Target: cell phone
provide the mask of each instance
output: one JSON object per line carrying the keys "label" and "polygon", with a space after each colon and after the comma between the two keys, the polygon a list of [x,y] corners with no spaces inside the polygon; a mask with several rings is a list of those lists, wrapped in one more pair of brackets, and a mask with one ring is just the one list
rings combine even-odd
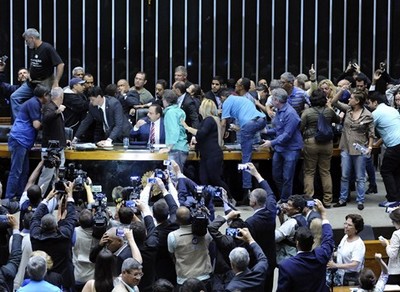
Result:
{"label": "cell phone", "polygon": [[228,236],[237,237],[239,235],[240,237],[240,233],[237,228],[233,228],[229,227],[226,230],[226,235]]}
{"label": "cell phone", "polygon": [[126,207],[131,208],[131,209],[135,207],[136,207],[136,205],[135,201],[131,200],[129,200],[125,202]]}
{"label": "cell phone", "polygon": [[169,160],[164,160],[163,163],[164,166],[170,166],[171,165],[171,161]]}
{"label": "cell phone", "polygon": [[309,208],[313,208],[315,205],[315,201],[313,200],[308,200],[307,203],[307,207]]}
{"label": "cell phone", "polygon": [[249,168],[247,164],[238,164],[238,170],[242,171],[243,170],[248,170]]}
{"label": "cell phone", "polygon": [[122,228],[117,228],[116,231],[116,236],[121,237],[125,236],[124,235],[124,229]]}
{"label": "cell phone", "polygon": [[153,184],[157,182],[156,178],[148,178],[147,181],[147,183],[153,183]]}

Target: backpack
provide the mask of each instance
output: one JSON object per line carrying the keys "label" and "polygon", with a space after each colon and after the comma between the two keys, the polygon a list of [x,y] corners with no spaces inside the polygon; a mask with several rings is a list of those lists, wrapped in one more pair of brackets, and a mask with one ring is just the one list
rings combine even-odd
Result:
{"label": "backpack", "polygon": [[333,132],[332,127],[327,121],[323,113],[324,113],[325,107],[322,112],[320,112],[316,109],[315,109],[318,113],[317,131],[314,137],[317,144],[324,144],[329,142],[332,141],[333,137]]}

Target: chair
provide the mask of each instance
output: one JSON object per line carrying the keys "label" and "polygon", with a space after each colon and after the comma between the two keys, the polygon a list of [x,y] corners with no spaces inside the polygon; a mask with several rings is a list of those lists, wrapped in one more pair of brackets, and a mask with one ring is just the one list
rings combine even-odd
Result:
{"label": "chair", "polygon": [[368,240],[375,240],[375,237],[373,229],[371,225],[365,224],[364,227],[364,229],[358,234],[363,241]]}
{"label": "chair", "polygon": [[10,132],[12,125],[0,125],[0,143],[7,143],[8,141],[9,132]]}
{"label": "chair", "polygon": [[141,119],[146,117],[149,110],[147,109],[149,108],[139,108],[141,109],[136,109],[136,121],[140,120]]}

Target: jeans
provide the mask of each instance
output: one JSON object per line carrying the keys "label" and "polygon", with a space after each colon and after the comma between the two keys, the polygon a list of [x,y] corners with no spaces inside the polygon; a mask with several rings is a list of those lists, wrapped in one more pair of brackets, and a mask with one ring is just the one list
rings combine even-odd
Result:
{"label": "jeans", "polygon": [[[256,133],[262,130],[266,125],[266,119],[261,117],[250,120],[240,129],[240,140],[242,155],[242,163],[246,163],[251,161],[252,151],[253,144]],[[245,189],[252,189],[251,174],[246,171],[242,171],[242,187]]]}
{"label": "jeans", "polygon": [[13,121],[16,121],[15,120],[18,115],[20,108],[24,102],[32,97],[33,97],[33,91],[31,87],[25,82],[11,95],[10,99],[12,114]]}
{"label": "jeans", "polygon": [[383,158],[380,172],[384,183],[387,194],[387,201],[400,201],[400,144],[395,146],[387,148]]}
{"label": "jeans", "polygon": [[[43,194],[44,198],[46,196],[49,185],[52,181],[55,174],[56,169],[55,167],[51,168],[43,167],[38,181],[38,185],[41,187]],[[65,163],[65,155],[64,150],[63,148],[60,152],[60,159],[61,161],[60,166],[63,167]],[[43,160],[45,155],[46,156],[47,156],[47,152],[43,152],[43,148],[41,156]]]}
{"label": "jeans", "polygon": [[11,167],[8,178],[5,198],[11,199],[15,197],[20,198],[28,180],[29,170],[29,150],[19,144],[15,139],[10,136],[8,143],[9,150],[11,153]]}
{"label": "jeans", "polygon": [[293,184],[293,180],[296,168],[296,165],[299,158],[301,150],[291,150],[293,151],[274,152],[273,156],[272,165],[272,174],[276,185],[280,193],[280,201],[286,202],[292,194]]}
{"label": "jeans", "polygon": [[357,203],[364,203],[365,197],[365,184],[366,162],[366,156],[362,155],[349,155],[349,153],[345,151],[341,151],[341,166],[342,170],[341,185],[339,202],[346,202],[348,196],[349,190],[349,183],[351,176],[351,171],[353,167],[355,173],[356,185],[357,197],[356,199]]}
{"label": "jeans", "polygon": [[184,167],[184,165],[186,161],[188,156],[188,152],[177,150],[170,150],[170,152],[168,154],[168,159],[171,160],[175,161],[179,166],[182,173],[183,173]]}

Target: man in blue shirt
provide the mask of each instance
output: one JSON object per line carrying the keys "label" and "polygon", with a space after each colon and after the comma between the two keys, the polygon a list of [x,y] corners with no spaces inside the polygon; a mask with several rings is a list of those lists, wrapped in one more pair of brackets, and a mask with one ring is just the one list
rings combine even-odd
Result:
{"label": "man in blue shirt", "polygon": [[386,147],[380,170],[381,174],[387,193],[386,197],[387,201],[381,203],[378,205],[386,207],[392,205],[400,205],[400,130],[399,132],[400,124],[400,114],[396,109],[385,104],[386,98],[383,94],[376,92],[368,97],[369,101],[369,108],[373,110],[372,115],[373,116],[376,129],[379,133]]}
{"label": "man in blue shirt", "polygon": [[282,88],[286,91],[288,95],[287,102],[295,109],[300,117],[302,112],[305,108],[305,106],[310,104],[308,95],[305,91],[298,87],[294,86],[294,82],[295,78],[292,73],[288,72],[286,72],[281,75],[280,80]]}
{"label": "man in blue shirt", "polygon": [[49,91],[47,87],[40,84],[36,86],[34,93],[34,97],[30,99],[22,105],[21,109],[16,119],[9,135],[8,146],[11,153],[11,167],[8,179],[6,191],[6,198],[20,197],[27,182],[29,171],[29,151],[33,146],[36,139],[37,133],[41,126],[41,108],[48,100]]}
{"label": "man in blue shirt", "polygon": [[295,109],[287,102],[288,98],[287,92],[281,88],[272,90],[272,100],[274,107],[278,110],[272,121],[273,128],[267,130],[267,134],[276,135],[276,137],[272,140],[267,140],[259,147],[270,147],[274,148],[272,174],[280,195],[280,202],[287,202],[290,195],[292,195],[293,182],[297,161],[303,147],[303,141],[300,130],[300,124],[301,120]]}
{"label": "man in blue shirt", "polygon": [[[237,96],[231,95],[226,98],[221,97],[223,102],[222,108],[221,127],[222,128],[221,132],[223,136],[226,128],[226,120],[229,118],[234,118],[239,123],[240,129],[240,141],[242,153],[242,162],[243,164],[251,161],[253,143],[255,134],[265,128],[267,122],[265,114],[257,110],[254,103],[244,96]],[[244,199],[248,198],[249,191],[252,187],[251,176],[247,171],[242,171],[242,184]],[[240,83],[241,79],[236,82],[236,87],[242,86]]]}
{"label": "man in blue shirt", "polygon": [[30,282],[25,286],[17,290],[23,292],[38,291],[61,292],[61,290],[59,287],[55,286],[44,280],[44,276],[46,275],[47,271],[46,261],[43,257],[39,256],[34,256],[29,259],[27,267],[27,271],[30,277]]}

